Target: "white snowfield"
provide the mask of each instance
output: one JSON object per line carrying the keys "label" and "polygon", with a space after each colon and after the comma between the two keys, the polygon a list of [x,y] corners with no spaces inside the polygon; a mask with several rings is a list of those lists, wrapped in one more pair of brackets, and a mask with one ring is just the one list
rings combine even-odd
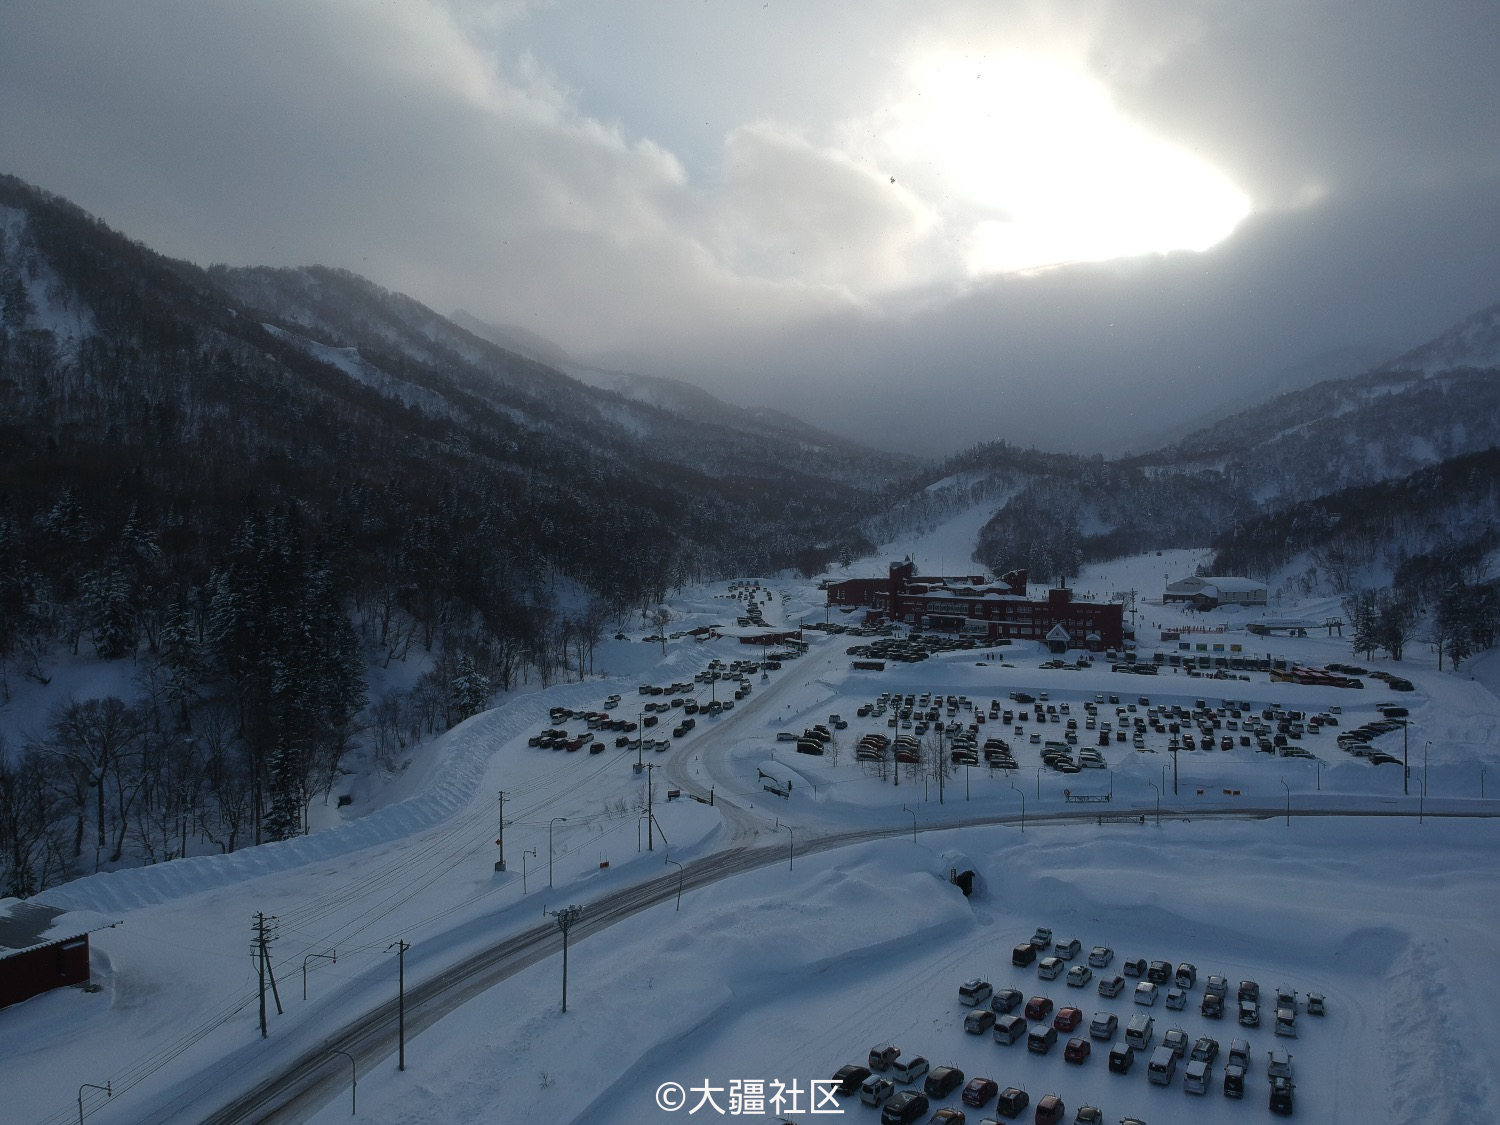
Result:
{"label": "white snowfield", "polygon": [[[604,677],[513,698],[450,732],[390,790],[401,799],[297,841],[77,880],[38,900],[120,919],[92,936],[96,991],[61,989],[0,1012],[0,1081],[6,1122],[72,1122],[100,1122],[198,1122],[308,1060],[320,1083],[277,1121],[659,1123],[726,1119],[877,1122],[880,1112],[848,1096],[814,1110],[814,1086],[882,1042],[1027,1092],[1100,1107],[1109,1123],[1131,1114],[1154,1125],[1267,1120],[1267,1051],[1293,1052],[1297,1119],[1337,1122],[1498,1121],[1500,848],[1494,656],[1442,674],[1419,644],[1400,665],[1359,661],[1338,638],[1255,638],[1242,630],[1250,615],[1199,616],[1142,601],[1139,635],[1148,655],[1161,626],[1229,624],[1229,633],[1192,636],[1319,664],[1333,659],[1406,675],[1418,690],[1395,694],[1368,676],[1363,692],[1246,680],[1040,669],[1048,655],[1029,645],[955,653],[881,672],[851,672],[846,648],[861,638],[806,631],[812,650],[761,680],[729,711],[674,739],[675,710],[650,732],[673,743],[665,753],[614,747],[594,755],[528,747],[554,706],[595,709],[617,692],[621,717],[640,718],[639,684],[686,681],[710,662],[761,656],[733,639],[603,645]],[[1340,706],[1339,727],[1302,739],[1315,759],[1280,758],[1243,747],[1175,754],[1153,732],[1146,752],[1117,741],[1102,750],[1110,768],[1063,776],[1040,766],[1040,746],[993,721],[979,731],[1011,742],[1020,768],[1012,774],[958,766],[943,782],[868,772],[852,751],[859,733],[890,731],[885,718],[856,716],[882,692],[964,694],[980,709],[1018,689],[1068,706],[1086,746],[1083,703],[1116,694],[1121,707],[1240,699],[1315,713]],[[1133,1016],[1132,986],[1105,1000],[1094,983],[1136,957],[1198,967],[1184,1010],[1153,1006],[1157,1041],[1172,1026],[1220,1042],[1208,1094],[1149,1084],[1143,1054],[1127,1075],[1109,1073],[1103,1041],[1077,1066],[1062,1059],[1066,1033],[1047,1056],[965,1033],[957,986],[975,976],[1082,1009],[1082,1037],[1094,1012]],[[1039,927],[1116,951],[1116,962],[1081,989],[1011,965],[1011,949]],[[1372,765],[1337,748],[1334,735],[1371,719],[1386,700],[1410,707],[1408,795],[1399,765]],[[1124,560],[1075,583],[1099,596],[1134,588],[1150,599],[1195,556]],[[408,998],[492,949],[511,959],[410,1012],[399,1070],[393,1007],[403,966]],[[823,622],[822,594],[808,583],[765,579],[767,623]],[[724,583],[684,593],[672,630],[736,617]],[[274,978],[262,1040],[251,921],[272,915]],[[775,735],[830,720],[843,717],[836,755],[804,756]],[[1229,1040],[1244,1037],[1253,1047],[1243,1103],[1220,1092]],[[1261,985],[1260,1027],[1235,1022],[1235,988],[1245,978]],[[1273,1034],[1276,988],[1298,991],[1297,1038]],[[583,909],[568,948],[567,1012],[562,1009],[562,936],[551,914],[573,904]],[[1207,975],[1229,978],[1226,1018],[1199,1015]],[[756,867],[705,883],[714,856],[748,850]],[[1337,603],[1270,606],[1266,615],[1321,620]],[[656,898],[634,911],[610,896],[655,879]],[[505,791],[505,871],[495,871],[500,790]],[[948,880],[952,871],[976,873],[969,898]],[[1326,996],[1326,1015],[1307,1013],[1307,994]],[[864,838],[832,848],[819,841],[864,830]],[[1377,741],[1399,759],[1402,731]]]}

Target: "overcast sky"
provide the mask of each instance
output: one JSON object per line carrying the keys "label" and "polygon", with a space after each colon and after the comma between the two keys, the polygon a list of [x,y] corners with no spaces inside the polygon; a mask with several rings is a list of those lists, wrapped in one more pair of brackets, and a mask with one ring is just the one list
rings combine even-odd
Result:
{"label": "overcast sky", "polygon": [[685,378],[733,401],[774,405],[879,444],[933,454],[994,437],[1050,449],[1139,450],[1163,433],[1257,397],[1293,370],[1337,373],[1400,353],[1500,297],[1500,7],[1487,0],[931,0],[640,0],[246,0],[57,0],[0,5],[0,168],[70,199],[152,248],[204,264],[341,265],[433,306],[540,333],[580,361]]}

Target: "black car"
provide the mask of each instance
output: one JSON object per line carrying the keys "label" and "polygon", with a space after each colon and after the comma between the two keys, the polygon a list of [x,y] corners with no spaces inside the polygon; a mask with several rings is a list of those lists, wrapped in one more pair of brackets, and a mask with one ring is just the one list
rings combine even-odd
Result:
{"label": "black car", "polygon": [[1134,1048],[1128,1044],[1118,1043],[1111,1048],[1108,1059],[1108,1068],[1111,1072],[1119,1074],[1127,1074],[1132,1067],[1135,1053]]}
{"label": "black car", "polygon": [[997,1015],[1010,1013],[1024,1002],[1026,996],[1020,991],[1013,988],[1001,988],[994,992],[990,1001],[990,1009]]}
{"label": "black car", "polygon": [[930,1071],[924,1082],[924,1092],[931,1098],[945,1098],[965,1082],[965,1075],[960,1069],[950,1066],[939,1066]]}
{"label": "black car", "polygon": [[836,1091],[840,1096],[847,1096],[857,1094],[862,1084],[872,1073],[868,1067],[855,1064],[850,1064],[842,1067],[832,1076],[832,1080],[838,1084]]}
{"label": "black car", "polygon": [[1171,978],[1173,970],[1171,963],[1164,961],[1151,961],[1147,971],[1147,980],[1160,984],[1165,983]]}
{"label": "black car", "polygon": [[929,1099],[922,1093],[911,1088],[897,1092],[883,1107],[880,1120],[881,1125],[912,1125],[920,1120],[930,1107]]}

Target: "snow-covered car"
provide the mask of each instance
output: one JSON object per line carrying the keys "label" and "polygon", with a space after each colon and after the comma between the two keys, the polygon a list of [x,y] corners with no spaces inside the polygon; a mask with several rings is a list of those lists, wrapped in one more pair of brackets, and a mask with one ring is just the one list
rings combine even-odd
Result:
{"label": "snow-covered car", "polygon": [[1158,993],[1156,983],[1147,981],[1140,981],[1134,991],[1134,1002],[1139,1005],[1146,1006],[1153,1006],[1156,1002]]}
{"label": "snow-covered car", "polygon": [[1085,987],[1093,977],[1092,969],[1086,965],[1079,964],[1071,967],[1068,971],[1066,980],[1068,986],[1080,988]]}
{"label": "snow-covered car", "polygon": [[1143,977],[1147,970],[1147,963],[1144,958],[1125,959],[1121,966],[1124,975],[1130,977]]}
{"label": "snow-covered car", "polygon": [[1186,1007],[1187,999],[1187,992],[1183,989],[1174,987],[1167,990],[1165,1000],[1165,1005],[1168,1010],[1182,1010]]}
{"label": "snow-covered car", "polygon": [[1066,966],[1064,961],[1060,958],[1055,956],[1049,956],[1039,960],[1037,969],[1039,978],[1043,980],[1054,980],[1062,974]]}
{"label": "snow-covered car", "polygon": [[1030,944],[1039,949],[1044,949],[1051,946],[1053,938],[1053,931],[1047,927],[1037,927],[1030,940]]}
{"label": "snow-covered car", "polygon": [[964,1029],[967,1034],[981,1035],[992,1029],[995,1023],[996,1016],[994,1012],[986,1008],[977,1008],[965,1014],[964,1023]]}
{"label": "snow-covered car", "polygon": [[1209,1062],[1215,1061],[1219,1053],[1219,1043],[1210,1036],[1200,1036],[1194,1042],[1190,1055],[1191,1059]]}
{"label": "snow-covered car", "polygon": [[1076,937],[1057,941],[1054,947],[1054,954],[1065,960],[1071,960],[1077,957],[1081,948],[1080,942]]}
{"label": "snow-covered car", "polygon": [[1094,968],[1106,968],[1112,961],[1115,953],[1109,946],[1099,945],[1092,948],[1088,957],[1088,964]]}
{"label": "snow-covered car", "polygon": [[1024,1003],[1025,998],[1022,992],[1013,988],[1002,988],[995,991],[990,1000],[990,1009],[997,1015],[1009,1013]]}
{"label": "snow-covered car", "polygon": [[960,1003],[967,1007],[974,1007],[985,1004],[990,998],[993,990],[989,982],[981,978],[973,978],[963,982],[958,989]]}
{"label": "snow-covered car", "polygon": [[1180,1058],[1188,1051],[1188,1038],[1186,1033],[1183,1029],[1174,1027],[1165,1032],[1162,1037],[1162,1045],[1170,1049],[1173,1055]]}
{"label": "snow-covered car", "polygon": [[1123,978],[1117,974],[1100,978],[1097,987],[1097,991],[1100,996],[1106,998],[1113,998],[1118,996],[1122,993],[1125,983]]}

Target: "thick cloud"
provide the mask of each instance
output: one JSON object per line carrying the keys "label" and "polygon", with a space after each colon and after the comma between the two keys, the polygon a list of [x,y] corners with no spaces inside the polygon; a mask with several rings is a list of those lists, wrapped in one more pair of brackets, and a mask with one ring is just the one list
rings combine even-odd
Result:
{"label": "thick cloud", "polygon": [[[682,376],[741,402],[773,402],[876,440],[931,451],[992,437],[1066,448],[1124,448],[1240,399],[1309,356],[1348,346],[1401,351],[1500,295],[1500,151],[1493,145],[1500,87],[1491,59],[1500,9],[1474,0],[1234,3],[1151,0],[744,5],[667,3],[294,0],[71,0],[0,7],[0,168],[67,196],[152,247],[200,262],[343,265],[444,310],[459,307],[546,335],[579,358]],[[1202,197],[1239,191],[1254,213],[1213,250],[997,275],[999,263],[1088,256],[1107,234],[1123,253]]]}

